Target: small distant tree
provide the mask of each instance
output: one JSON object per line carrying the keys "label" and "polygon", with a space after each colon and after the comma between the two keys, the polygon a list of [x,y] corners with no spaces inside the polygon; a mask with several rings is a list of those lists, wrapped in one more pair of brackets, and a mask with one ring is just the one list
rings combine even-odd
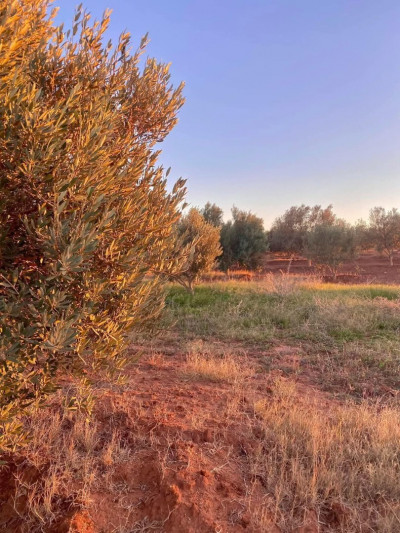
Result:
{"label": "small distant tree", "polygon": [[355,237],[357,246],[360,250],[367,250],[374,246],[374,244],[371,239],[371,232],[369,227],[367,223],[363,220],[358,220],[354,226]]}
{"label": "small distant tree", "polygon": [[[270,247],[271,251],[280,251],[289,255],[288,272],[290,271],[291,264],[295,255],[304,254],[308,233],[317,225],[323,224],[330,225],[334,224],[336,217],[332,210],[332,204],[326,208],[322,208],[319,204],[312,207],[303,204],[299,206],[293,206],[286,211],[283,215],[275,220],[269,233]],[[311,257],[308,261],[311,262]]]}
{"label": "small distant tree", "polygon": [[369,239],[379,253],[384,253],[389,258],[390,266],[393,266],[393,257],[394,253],[400,246],[400,213],[394,208],[388,211],[387,211],[382,207],[376,207],[371,209],[369,219]]}
{"label": "small distant tree", "polygon": [[233,225],[232,221],[228,221],[221,226],[220,235],[220,241],[222,249],[222,254],[219,260],[219,264],[221,269],[225,271],[232,267],[234,263],[233,236],[234,238]]}
{"label": "small distant tree", "polygon": [[200,212],[206,221],[216,227],[220,228],[223,224],[223,210],[218,206],[214,203],[207,202],[204,207]]}
{"label": "small distant tree", "polygon": [[305,245],[307,256],[312,258],[317,264],[329,268],[335,279],[337,275],[338,270],[343,263],[353,261],[357,255],[357,248],[354,229],[350,227],[340,220],[333,225],[327,224],[320,224],[315,226],[307,235],[307,240]]}
{"label": "small distant tree", "polygon": [[192,208],[187,215],[183,216],[177,225],[177,234],[179,246],[183,248],[187,248],[191,247],[191,251],[188,256],[187,263],[182,272],[171,277],[186,288],[188,292],[193,293],[194,285],[199,279],[201,275],[211,270],[215,265],[216,258],[221,254],[222,250],[220,244],[220,230],[216,227],[205,220],[205,219],[197,209]]}
{"label": "small distant tree", "polygon": [[221,267],[225,270],[234,267],[240,267],[254,270],[262,265],[263,255],[268,249],[267,235],[264,229],[263,220],[250,212],[243,211],[233,206],[232,211],[232,220],[223,225],[221,232],[221,242],[223,253],[220,261]]}

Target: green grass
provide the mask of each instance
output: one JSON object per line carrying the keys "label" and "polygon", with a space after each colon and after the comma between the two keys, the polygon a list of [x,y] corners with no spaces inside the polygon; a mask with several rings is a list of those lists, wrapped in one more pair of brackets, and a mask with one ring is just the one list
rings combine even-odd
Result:
{"label": "green grass", "polygon": [[171,286],[167,299],[168,319],[173,322],[182,334],[189,336],[200,335],[232,340],[263,342],[272,338],[311,340],[321,342],[330,347],[359,339],[366,341],[385,338],[395,341],[400,331],[400,292],[397,288],[377,286],[360,286],[346,287],[316,284],[300,285],[285,293],[279,293],[261,283],[228,283],[204,284],[196,288],[194,296],[188,294],[180,287]]}
{"label": "green grass", "polygon": [[344,285],[323,284],[284,276],[262,282],[221,282],[199,285],[192,296],[179,287],[171,285],[167,298],[166,326],[178,332],[181,338],[188,339],[200,338],[243,343],[265,349],[270,343],[297,346],[307,355],[307,362],[311,368],[328,373],[331,381],[340,383],[345,380],[349,388],[362,393],[368,381],[374,380],[389,387],[399,388],[400,350],[400,289],[394,286],[374,285]]}

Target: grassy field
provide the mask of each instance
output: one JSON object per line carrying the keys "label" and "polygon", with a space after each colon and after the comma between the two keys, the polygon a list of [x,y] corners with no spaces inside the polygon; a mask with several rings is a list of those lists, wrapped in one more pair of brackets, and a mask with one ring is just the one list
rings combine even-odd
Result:
{"label": "grassy field", "polygon": [[0,525],[4,531],[65,531],[115,533],[145,532],[224,533],[247,531],[264,533],[369,532],[394,533],[400,531],[400,372],[400,290],[398,286],[370,285],[331,285],[301,276],[275,275],[256,282],[217,282],[200,284],[192,296],[174,284],[169,287],[159,336],[147,334],[133,340],[132,355],[142,354],[139,361],[126,370],[125,384],[109,384],[94,377],[93,399],[95,407],[90,419],[84,412],[68,410],[62,394],[74,395],[83,406],[88,400],[83,389],[69,382],[45,411],[34,411],[26,423],[32,431],[32,442],[15,459],[11,470],[0,472],[0,485],[8,489],[0,495]]}
{"label": "grassy field", "polygon": [[[166,324],[179,331],[180,338],[241,344],[257,357],[266,372],[280,372],[271,385],[271,397],[259,399],[254,405],[255,416],[260,419],[263,437],[250,461],[252,470],[263,479],[269,493],[273,494],[274,521],[285,530],[294,524],[299,509],[313,509],[320,518],[318,527],[343,531],[398,531],[400,527],[400,494],[398,482],[400,471],[400,414],[397,396],[400,390],[400,289],[395,286],[373,285],[337,285],[288,276],[272,276],[261,282],[247,283],[228,282],[201,285],[192,297],[177,287],[171,287],[167,299],[168,310]],[[302,376],[320,390],[333,392],[333,396],[345,401],[322,409],[319,401],[304,401],[295,382],[302,382]],[[187,359],[192,368],[210,380],[218,372],[208,356],[191,356]],[[282,355],[285,351],[296,354],[296,364],[289,365]],[[331,523],[324,522],[323,513],[330,508]],[[227,373],[220,360],[221,369],[221,377]],[[238,372],[232,367],[233,379]],[[385,503],[376,505],[377,498]]]}
{"label": "grassy field", "polygon": [[375,339],[396,340],[400,327],[400,322],[398,318],[400,291],[396,286],[365,285],[344,286],[305,281],[287,278],[278,280],[271,279],[266,281],[245,283],[233,282],[203,284],[197,288],[193,297],[180,287],[171,287],[167,299],[168,319],[178,327],[180,332],[188,337],[192,336],[217,337],[221,339],[262,343],[272,339],[295,340],[305,340],[328,347],[337,347],[349,341],[360,340],[367,343]]}
{"label": "grassy field", "polygon": [[[400,361],[400,289],[396,286],[372,285],[340,285],[326,284],[301,278],[284,276],[272,276],[261,282],[242,283],[234,282],[204,284],[198,287],[193,297],[178,287],[171,287],[167,299],[167,313],[165,327],[178,330],[182,339],[201,338],[205,340],[218,339],[227,342],[239,342],[254,350],[266,351],[264,347],[282,344],[298,348],[302,356],[299,371],[311,370],[321,375],[320,387],[328,388],[337,384],[339,393],[369,394],[367,389],[383,387],[388,389],[400,387],[399,365]],[[268,367],[278,363],[271,355],[263,363]]]}

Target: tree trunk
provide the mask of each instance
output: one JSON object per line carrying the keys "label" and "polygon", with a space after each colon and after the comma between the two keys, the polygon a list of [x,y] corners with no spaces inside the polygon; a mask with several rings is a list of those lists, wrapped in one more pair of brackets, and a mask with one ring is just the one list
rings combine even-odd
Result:
{"label": "tree trunk", "polygon": [[187,289],[191,296],[192,295],[194,294],[193,280],[189,280],[188,282]]}
{"label": "tree trunk", "polygon": [[308,259],[308,267],[312,267],[312,259]]}
{"label": "tree trunk", "polygon": [[293,253],[290,257],[289,262],[287,268],[287,274],[291,273],[290,272],[291,267],[294,256],[294,255]]}
{"label": "tree trunk", "polygon": [[393,258],[393,254],[391,253],[389,254],[390,266],[393,267],[394,265]]}

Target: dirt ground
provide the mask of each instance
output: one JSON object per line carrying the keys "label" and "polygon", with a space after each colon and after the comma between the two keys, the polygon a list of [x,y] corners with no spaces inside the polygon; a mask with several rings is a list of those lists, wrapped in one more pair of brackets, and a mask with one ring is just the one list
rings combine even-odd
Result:
{"label": "dirt ground", "polygon": [[[264,436],[253,407],[258,402],[273,399],[272,383],[289,375],[299,391],[299,401],[328,414],[337,401],[334,391],[325,392],[318,386],[319,376],[312,366],[298,371],[303,359],[299,348],[271,343],[261,348],[214,340],[213,351],[232,354],[243,370],[242,378],[236,384],[187,375],[187,348],[179,337],[172,333],[168,336],[131,349],[133,354],[142,353],[139,363],[129,368],[125,385],[99,384],[95,391],[96,405],[93,418],[96,429],[92,453],[96,470],[95,480],[88,489],[83,490],[84,480],[72,470],[67,475],[71,477],[68,490],[64,494],[61,488],[48,497],[49,519],[38,515],[35,527],[27,525],[26,514],[31,502],[32,486],[44,486],[51,464],[41,459],[35,468],[33,458],[23,451],[12,458],[0,471],[0,531],[7,533],[29,532],[60,533],[135,533],[146,532],[183,533],[282,533],[270,506],[266,505],[270,496],[262,478],[252,467],[250,458],[262,444]],[[386,259],[372,252],[363,254],[356,265],[344,265],[342,281],[400,283],[400,254],[395,259],[395,266],[391,268]],[[298,525],[284,533],[313,533],[329,531],[346,531],[345,514],[340,502],[333,502],[318,519],[313,509],[298,509]],[[304,260],[294,260],[292,274],[319,273]],[[267,271],[276,272],[287,269],[287,259],[276,257],[268,259]],[[45,411],[43,416],[50,420],[53,414],[60,411],[59,403]],[[113,434],[119,437],[109,458],[103,454],[113,444]],[[378,390],[379,397],[394,396],[394,391]],[[62,419],[67,431],[69,421]],[[17,482],[20,488],[16,497]]]}
{"label": "dirt ground", "polygon": [[[366,251],[361,254],[355,262],[344,264],[340,270],[338,278],[338,282],[400,284],[400,251],[394,255],[394,267],[390,266],[388,258],[373,251]],[[277,273],[281,271],[286,272],[290,260],[278,254],[267,254],[264,266],[265,272]],[[290,272],[294,274],[311,274],[320,275],[323,271],[313,266],[309,267],[306,259],[293,259],[290,269]],[[328,274],[325,280],[330,281]]]}
{"label": "dirt ground", "polygon": [[[43,524],[41,529],[34,530],[49,533],[130,533],[151,531],[170,533],[233,533],[239,532],[280,533],[273,516],[268,515],[263,504],[268,496],[262,481],[249,467],[249,454],[261,444],[262,432],[254,415],[254,402],[271,396],[271,381],[282,374],[281,370],[266,370],[260,362],[260,353],[243,352],[240,346],[228,346],[230,350],[241,363],[246,376],[239,386],[202,379],[192,379],[185,374],[185,356],[177,339],[166,344],[155,346],[142,356],[140,363],[129,370],[127,385],[122,387],[105,386],[96,391],[97,403],[94,415],[100,436],[93,452],[100,456],[112,433],[117,432],[125,452],[102,467],[84,502],[78,500],[71,494],[52,502],[54,513],[51,524]],[[0,474],[0,530],[5,533],[14,533],[32,530],[24,528],[24,514],[28,505],[28,493],[15,499],[15,479],[22,475],[28,488],[46,476],[47,464],[38,469],[27,467],[31,460],[22,454]],[[328,410],[331,400],[315,389],[304,376],[298,385],[308,402],[317,399],[319,408]],[[311,511],[305,509],[300,520],[302,525],[294,529],[292,533],[315,533],[319,531],[316,518]],[[297,360],[292,347],[268,347],[264,355],[282,358],[289,365]],[[80,494],[81,482],[76,480],[74,494]],[[135,352],[146,348],[134,347]]]}

